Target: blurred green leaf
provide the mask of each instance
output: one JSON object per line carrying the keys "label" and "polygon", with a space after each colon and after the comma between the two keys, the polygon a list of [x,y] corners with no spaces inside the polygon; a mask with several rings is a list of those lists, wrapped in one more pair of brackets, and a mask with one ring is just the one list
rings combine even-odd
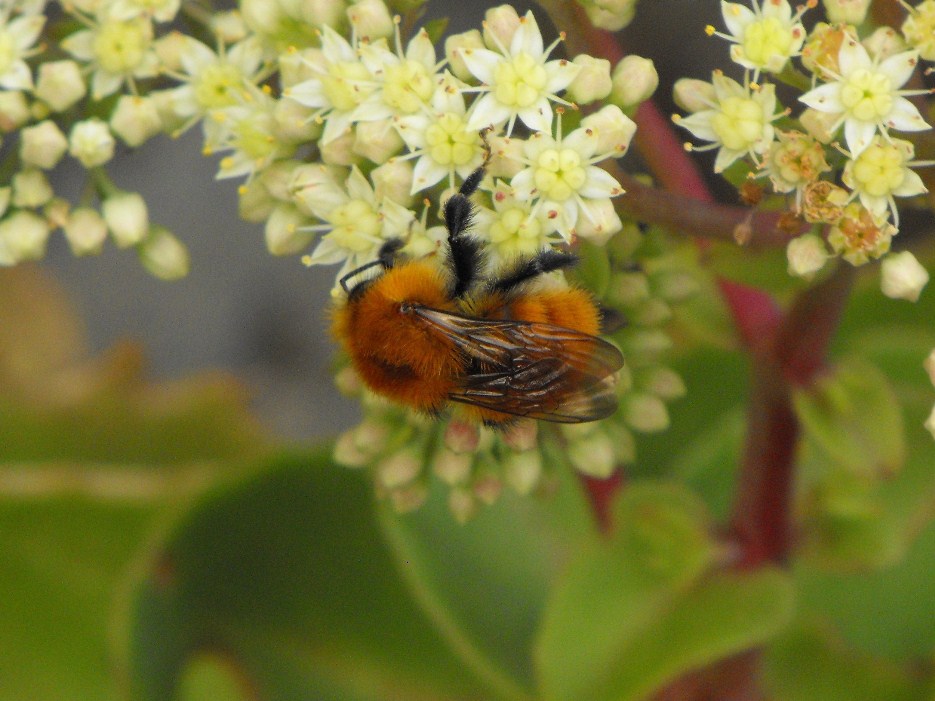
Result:
{"label": "blurred green leaf", "polygon": [[449,23],[450,18],[446,17],[441,17],[425,22],[423,28],[427,33],[429,38],[433,44],[439,42],[444,35]]}
{"label": "blurred green leaf", "polygon": [[607,254],[603,247],[595,245],[582,239],[576,251],[579,258],[579,264],[575,269],[577,278],[581,281],[582,285],[592,293],[596,299],[602,299],[607,291],[611,275],[611,265]]}
{"label": "blurred green leaf", "polygon": [[382,537],[372,506],[372,486],[359,475],[334,465],[326,451],[315,455],[279,459],[266,470],[246,480],[206,494],[166,536],[132,590],[121,636],[122,667],[135,699],[171,700],[188,668],[208,654],[219,655],[248,688],[264,699],[314,698],[319,701],[379,701],[390,698],[433,701],[458,698],[490,698],[489,692],[464,668],[415,603]]}
{"label": "blurred green leaf", "polygon": [[784,701],[922,701],[931,701],[932,674],[897,664],[884,658],[850,648],[841,640],[836,640],[828,632],[817,629],[796,628],[768,647],[764,656],[766,687],[773,696]]}
{"label": "blurred green leaf", "polygon": [[140,351],[125,344],[101,358],[89,358],[82,327],[63,292],[38,268],[24,266],[0,271],[0,571],[0,619],[5,630],[0,638],[0,699],[114,699],[116,687],[108,660],[108,632],[114,600],[127,568],[162,509],[233,468],[231,461],[259,453],[265,447],[257,424],[247,415],[244,391],[230,378],[216,373],[159,385],[144,380]]}
{"label": "blurred green leaf", "polygon": [[117,699],[117,689],[108,660],[108,628],[114,599],[127,566],[147,532],[154,510],[149,504],[115,498],[103,499],[87,495],[44,495],[13,497],[0,486],[0,618],[4,625],[0,640],[0,701],[71,699]]}
{"label": "blurred green leaf", "polygon": [[622,496],[614,519],[620,530],[607,542],[588,544],[571,564],[553,592],[542,628],[536,654],[543,698],[554,701],[587,699],[591,701],[635,701],[685,672],[766,641],[783,627],[791,614],[793,591],[786,576],[777,570],[763,569],[747,574],[711,572],[717,553],[704,505],[683,487],[635,483]]}
{"label": "blurred green leaf", "polygon": [[831,372],[818,378],[810,388],[796,390],[793,395],[793,405],[806,437],[820,449],[831,463],[867,477],[891,474],[899,470],[905,460],[906,450],[902,414],[899,400],[885,375],[869,363],[850,357],[836,364]]}
{"label": "blurred green leaf", "polygon": [[427,503],[418,511],[401,517],[385,509],[380,520],[398,563],[416,598],[462,660],[504,698],[528,698],[534,686],[530,653],[552,581],[583,540],[594,537],[592,513],[573,475],[562,469],[557,476],[564,481],[550,496],[537,500],[505,492],[494,506],[483,510],[464,526],[454,525],[442,489],[435,489]]}

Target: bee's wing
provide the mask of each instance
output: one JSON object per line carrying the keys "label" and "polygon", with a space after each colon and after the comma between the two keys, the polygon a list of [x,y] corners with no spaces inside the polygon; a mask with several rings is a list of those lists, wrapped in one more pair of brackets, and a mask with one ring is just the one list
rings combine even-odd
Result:
{"label": "bee's wing", "polygon": [[564,423],[578,423],[600,419],[612,414],[618,405],[613,374],[623,366],[623,357],[618,349],[602,339],[567,328],[536,322],[471,318],[425,307],[416,307],[412,310],[436,330],[454,341],[459,349],[470,361],[466,375],[449,395],[451,400],[509,414]]}

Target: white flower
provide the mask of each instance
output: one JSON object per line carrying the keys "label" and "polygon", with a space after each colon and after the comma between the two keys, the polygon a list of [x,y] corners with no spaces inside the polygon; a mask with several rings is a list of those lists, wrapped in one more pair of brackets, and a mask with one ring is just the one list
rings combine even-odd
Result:
{"label": "white flower", "polygon": [[935,61],[935,0],[925,0],[915,7],[910,6],[906,3],[902,4],[910,11],[902,25],[901,30],[907,42],[917,50],[922,58],[928,61]]}
{"label": "white flower", "polygon": [[213,112],[211,122],[217,130],[208,132],[206,152],[232,152],[220,160],[217,179],[245,176],[251,177],[280,158],[288,157],[294,150],[294,145],[287,144],[277,136],[275,110],[276,101],[262,92],[258,92],[251,100],[246,100],[240,105]]}
{"label": "white flower", "polygon": [[933,349],[926,358],[923,364],[925,370],[931,383],[935,386],[935,349]]}
{"label": "white flower", "polygon": [[294,100],[300,104],[314,109],[313,118],[326,124],[320,142],[325,144],[341,136],[356,122],[379,118],[373,116],[373,100],[368,99],[377,91],[378,84],[372,73],[359,58],[357,48],[349,43],[329,26],[324,26],[321,35],[321,50],[305,52],[301,61],[317,76],[288,87],[283,92],[283,96]]}
{"label": "white flower", "polygon": [[169,22],[174,19],[180,8],[180,0],[111,0],[109,12],[112,17],[122,20],[129,20],[141,16],[148,17],[160,22]]}
{"label": "white flower", "polygon": [[935,439],[935,407],[933,407],[932,411],[926,421],[925,420],[924,426],[930,433]]}
{"label": "white flower", "polygon": [[126,82],[134,89],[134,78],[153,78],[158,72],[158,59],[153,49],[153,29],[149,18],[139,17],[127,21],[106,17],[98,24],[79,15],[75,16],[90,25],[89,29],[80,30],[68,36],[61,44],[63,49],[79,60],[89,62],[93,70],[91,84],[93,100],[99,100],[117,91]]}
{"label": "white flower", "polygon": [[33,86],[32,75],[24,59],[38,52],[31,48],[41,32],[46,18],[40,14],[26,14],[10,20],[10,15],[16,4],[4,2],[0,5],[0,88],[11,90],[30,90]]}
{"label": "white flower", "polygon": [[171,90],[173,111],[187,121],[175,132],[176,136],[186,130],[204,116],[216,110],[241,104],[245,98],[256,92],[256,83],[263,77],[265,68],[262,47],[256,37],[250,37],[228,48],[221,46],[217,53],[201,42],[191,37],[183,36],[183,49],[179,52],[180,72],[165,71],[169,75],[184,84]]}
{"label": "white flower", "polygon": [[702,94],[697,95],[698,99],[708,104],[708,109],[702,109],[686,117],[674,117],[677,124],[687,129],[696,137],[713,143],[704,147],[693,147],[697,151],[720,149],[715,161],[714,172],[721,172],[735,161],[745,155],[750,155],[754,162],[758,162],[758,156],[766,152],[769,148],[774,136],[773,122],[779,115],[775,113],[777,103],[773,84],[766,84],[756,91],[744,86],[716,71],[711,79],[714,90],[713,100]]}
{"label": "white flower", "polygon": [[885,135],[890,128],[900,131],[918,131],[930,128],[916,108],[905,96],[928,93],[926,91],[898,90],[909,79],[918,62],[918,55],[915,51],[903,52],[884,59],[871,58],[865,47],[853,38],[847,37],[842,44],[838,55],[839,75],[826,68],[822,70],[834,80],[809,91],[800,97],[801,101],[814,109],[838,116],[832,132],[843,123],[846,145],[855,157],[868,147],[877,131]]}
{"label": "white flower", "polygon": [[828,21],[832,23],[859,25],[863,23],[866,18],[870,3],[870,0],[823,0],[823,3]]}
{"label": "white flower", "polygon": [[532,255],[559,242],[553,230],[544,219],[542,212],[534,213],[532,203],[529,199],[516,196],[511,188],[501,181],[498,181],[492,194],[493,211],[479,206],[476,215],[476,225],[473,230],[476,236],[486,241],[485,249],[488,253],[488,265],[494,270],[499,269],[501,261],[509,261],[518,257]]}
{"label": "white flower", "polygon": [[412,185],[412,194],[432,186],[447,177],[447,187],[454,187],[455,173],[464,179],[483,162],[482,142],[478,132],[468,128],[466,105],[458,84],[453,76],[446,74],[442,83],[433,95],[430,109],[413,115],[396,118],[395,123],[400,135],[411,152],[403,158],[417,158]]}
{"label": "white flower", "polygon": [[805,37],[805,31],[800,21],[805,6],[794,15],[788,0],[767,0],[761,4],[758,0],[752,0],[754,9],[735,3],[721,2],[722,15],[729,34],[718,33],[710,25],[706,30],[709,35],[716,34],[733,42],[730,51],[731,59],[742,66],[754,71],[753,80],[757,82],[760,70],[776,74],[784,68],[789,59],[798,54]]}
{"label": "white flower", "polygon": [[430,103],[439,83],[436,72],[443,62],[437,62],[434,46],[423,28],[409,43],[403,54],[398,27],[395,38],[396,48],[395,53],[388,49],[385,42],[381,41],[361,46],[360,51],[362,61],[375,78],[378,89],[367,103],[368,121],[413,114],[421,111]]}
{"label": "white flower", "polygon": [[322,196],[314,196],[306,192],[301,200],[305,207],[324,223],[301,228],[303,230],[325,234],[313,252],[303,260],[308,265],[328,265],[343,262],[338,277],[353,269],[376,259],[380,248],[388,239],[405,235],[414,218],[414,213],[391,200],[386,198],[377,198],[373,188],[360,171],[354,166],[342,189],[324,181],[315,186],[315,191],[320,192]]}
{"label": "white flower", "polygon": [[884,258],[881,267],[881,289],[886,296],[895,299],[903,299],[914,302],[918,300],[920,293],[929,280],[929,274],[909,250],[898,253],[892,253]]}
{"label": "white flower", "polygon": [[657,71],[652,60],[634,54],[630,54],[617,63],[613,70],[611,99],[613,103],[627,109],[634,108],[653,95],[658,86],[659,80]]}
{"label": "white flower", "polygon": [[467,129],[476,131],[491,125],[507,124],[507,135],[511,134],[517,117],[532,130],[550,131],[552,121],[551,101],[570,104],[557,96],[558,92],[567,88],[581,70],[579,66],[566,60],[547,60],[561,38],[544,50],[542,36],[532,12],[527,12],[514,33],[509,47],[498,45],[498,52],[480,48],[462,48],[460,53],[469,71],[484,84],[480,87],[467,90],[482,93],[480,98],[472,107]]}
{"label": "white flower", "polygon": [[899,139],[889,139],[879,136],[874,136],[869,144],[856,156],[852,155],[845,165],[841,180],[858,196],[865,207],[876,215],[882,215],[889,206],[898,227],[898,214],[894,197],[909,197],[928,192],[918,174],[912,170],[911,166],[930,165],[930,162],[912,161],[914,154],[914,147],[910,142]]}
{"label": "white flower", "polygon": [[608,172],[593,165],[603,160],[621,155],[619,151],[599,153],[600,136],[595,130],[582,127],[563,137],[559,115],[557,137],[540,131],[533,134],[524,144],[524,161],[527,167],[512,178],[511,185],[518,198],[535,200],[534,213],[542,209],[551,230],[556,231],[567,240],[580,233],[576,228],[580,215],[590,221],[601,235],[615,233],[604,231],[602,224],[606,218],[598,207],[597,202],[623,194],[623,188]]}

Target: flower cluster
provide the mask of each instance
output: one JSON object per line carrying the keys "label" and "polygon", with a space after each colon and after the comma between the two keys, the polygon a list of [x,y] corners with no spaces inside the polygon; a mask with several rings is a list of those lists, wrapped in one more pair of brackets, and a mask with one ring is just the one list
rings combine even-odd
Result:
{"label": "flower cluster", "polygon": [[[716,71],[711,82],[684,79],[676,85],[676,102],[690,114],[674,120],[706,144],[695,150],[718,149],[715,170],[744,179],[750,168],[728,168],[745,158],[756,168],[752,175],[767,177],[776,193],[794,195],[794,209],[813,229],[789,242],[787,254],[791,274],[811,277],[835,255],[856,266],[883,257],[882,290],[889,296],[915,300],[929,277],[910,253],[889,254],[891,241],[898,232],[899,220],[896,199],[920,195],[927,191],[915,168],[933,163],[916,160],[913,142],[896,136],[931,129],[910,98],[931,91],[905,88],[923,60],[933,60],[932,29],[935,24],[935,4],[929,0],[908,9],[901,35],[885,26],[864,37],[860,32],[870,4],[865,1],[824,0],[829,25],[820,21],[807,36],[800,19],[803,11],[818,4],[813,0],[794,13],[788,0],[752,1],[752,8],[736,3],[721,3],[727,33],[707,30],[732,42],[730,57],[746,70],[743,85]],[[773,82],[766,82],[767,77],[800,89],[798,116],[778,103]],[[793,60],[798,58],[807,75],[794,66]]]}
{"label": "flower cluster", "polygon": [[[471,234],[482,240],[489,274],[514,259],[554,247],[588,247],[613,261],[600,296],[603,307],[623,313],[629,323],[611,336],[628,357],[620,388],[621,408],[610,421],[567,430],[521,422],[500,434],[447,417],[425,431],[424,420],[366,395],[364,422],[339,440],[336,453],[344,463],[373,465],[378,485],[400,508],[416,504],[431,472],[451,486],[451,509],[463,518],[509,483],[522,493],[541,485],[548,470],[543,455],[560,443],[572,466],[591,475],[607,475],[617,465],[633,459],[633,432],[662,430],[669,422],[665,403],[683,394],[682,382],[659,358],[670,342],[661,326],[694,287],[685,259],[664,256],[668,248],[619,218],[613,202],[624,190],[606,165],[625,154],[637,127],[628,115],[654,91],[659,80],[650,61],[631,55],[617,64],[585,55],[564,57],[563,35],[545,42],[535,17],[504,5],[487,10],[482,29],[449,36],[441,46],[429,31],[393,15],[384,0],[312,0],[303,4],[242,0],[238,10],[213,12],[173,0],[13,0],[0,8],[0,134],[4,136],[1,171],[11,173],[9,186],[0,187],[0,266],[42,257],[50,234],[60,228],[76,256],[99,252],[107,242],[137,251],[143,264],[156,275],[172,279],[188,272],[187,251],[171,232],[151,222],[144,197],[113,182],[108,170],[119,147],[139,147],[154,137],[200,129],[205,155],[218,157],[218,179],[238,179],[240,216],[263,225],[269,252],[300,257],[309,266],[334,266],[335,279],[374,260],[388,239],[403,239],[402,253],[410,258],[438,255],[447,244],[441,205],[465,178],[485,162],[487,174],[474,198],[477,209]],[[46,174],[70,158],[86,169],[88,184],[77,204],[56,195]],[[583,2],[594,22],[619,28],[632,17],[634,2]],[[173,28],[180,12],[195,30],[187,35]],[[765,116],[773,111],[763,91],[754,97]],[[357,386],[345,369],[342,384]]]}

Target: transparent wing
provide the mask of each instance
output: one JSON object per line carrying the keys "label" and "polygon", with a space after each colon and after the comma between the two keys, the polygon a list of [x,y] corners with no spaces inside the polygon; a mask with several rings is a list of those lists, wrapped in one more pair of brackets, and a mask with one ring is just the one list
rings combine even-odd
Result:
{"label": "transparent wing", "polygon": [[623,366],[623,357],[618,349],[602,339],[567,328],[536,322],[478,319],[418,306],[412,310],[435,330],[452,339],[468,360],[468,370],[458,387],[448,395],[451,400],[505,413],[556,422],[575,423],[597,420],[613,413],[617,405],[614,373]]}

